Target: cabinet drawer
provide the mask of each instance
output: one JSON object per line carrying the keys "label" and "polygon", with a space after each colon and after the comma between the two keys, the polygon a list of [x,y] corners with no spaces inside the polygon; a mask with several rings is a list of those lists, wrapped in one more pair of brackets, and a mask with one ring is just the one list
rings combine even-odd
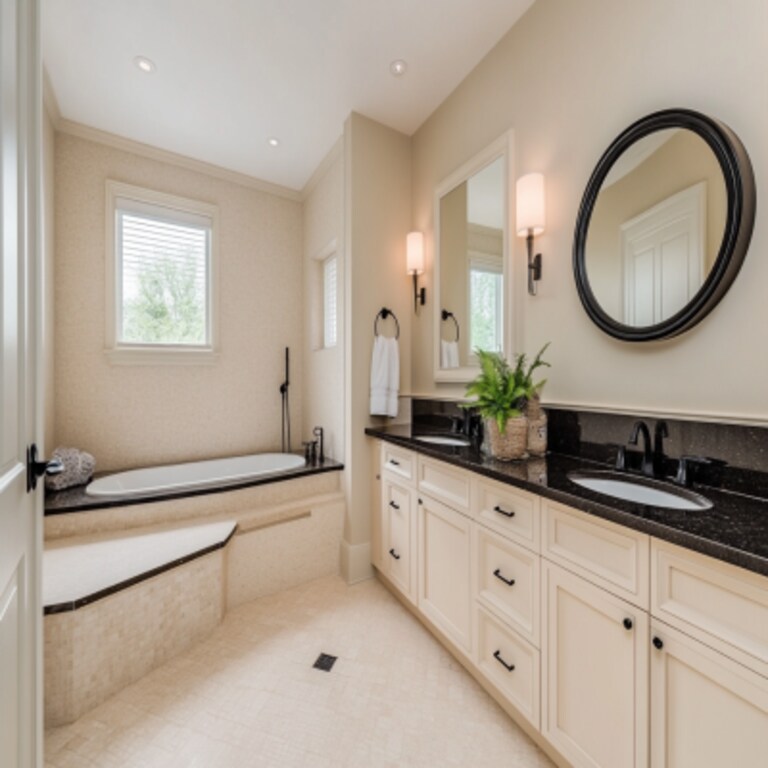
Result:
{"label": "cabinet drawer", "polygon": [[438,461],[433,461],[420,456],[418,460],[418,490],[427,494],[459,511],[468,513],[470,506],[470,488],[471,482],[469,473]]}
{"label": "cabinet drawer", "polygon": [[474,594],[477,600],[503,620],[535,646],[539,646],[540,605],[539,584],[540,557],[481,526],[475,525],[475,583]]}
{"label": "cabinet drawer", "polygon": [[478,479],[475,484],[473,510],[475,519],[496,531],[537,552],[540,548],[540,497],[524,492],[512,489],[504,484]]}
{"label": "cabinet drawer", "polygon": [[606,589],[647,610],[649,603],[649,536],[546,500],[542,503],[544,524],[543,552],[544,556]]}
{"label": "cabinet drawer", "polygon": [[654,539],[651,546],[652,560],[652,581],[651,610],[654,616],[688,633],[752,668],[761,674],[768,676],[768,578],[744,570],[709,557]]}
{"label": "cabinet drawer", "polygon": [[402,480],[413,481],[415,477],[415,454],[403,449],[401,449],[385,443],[381,451],[382,461],[382,471],[384,475]]}
{"label": "cabinet drawer", "polygon": [[516,708],[538,729],[540,724],[540,656],[538,651],[502,624],[482,607],[478,605],[476,609],[477,633],[477,641],[476,664],[486,677],[507,699]]}
{"label": "cabinet drawer", "polygon": [[411,601],[415,603],[415,563],[414,552],[416,544],[415,539],[415,523],[412,499],[413,490],[385,480],[383,484],[382,501],[383,511],[382,518],[383,522],[381,559],[383,572]]}

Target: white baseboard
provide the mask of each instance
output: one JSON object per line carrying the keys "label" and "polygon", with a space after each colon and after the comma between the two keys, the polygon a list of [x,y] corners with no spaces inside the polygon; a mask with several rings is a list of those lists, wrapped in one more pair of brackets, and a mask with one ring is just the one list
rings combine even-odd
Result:
{"label": "white baseboard", "polygon": [[371,562],[371,547],[370,542],[354,545],[350,544],[344,539],[341,545],[340,560],[341,558],[340,567],[342,576],[348,584],[352,584],[369,579],[373,577],[373,568]]}

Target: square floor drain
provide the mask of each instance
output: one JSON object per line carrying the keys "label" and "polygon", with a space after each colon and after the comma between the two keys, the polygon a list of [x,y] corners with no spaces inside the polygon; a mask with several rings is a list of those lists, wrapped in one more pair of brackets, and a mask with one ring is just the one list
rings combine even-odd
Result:
{"label": "square floor drain", "polygon": [[314,668],[330,672],[334,664],[337,659],[337,657],[327,654],[321,653],[318,657],[313,666]]}

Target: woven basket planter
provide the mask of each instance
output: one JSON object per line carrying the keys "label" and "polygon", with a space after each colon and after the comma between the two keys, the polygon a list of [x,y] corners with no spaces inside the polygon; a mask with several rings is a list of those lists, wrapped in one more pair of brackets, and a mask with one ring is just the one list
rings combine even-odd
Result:
{"label": "woven basket planter", "polygon": [[541,405],[538,397],[534,397],[533,399],[529,400],[526,406],[526,414],[528,421],[528,438],[527,449],[531,456],[545,456],[547,449],[547,416]]}
{"label": "woven basket planter", "polygon": [[527,454],[528,423],[525,415],[507,420],[504,434],[500,433],[495,419],[486,419],[486,428],[491,455],[498,460],[507,461],[525,458]]}

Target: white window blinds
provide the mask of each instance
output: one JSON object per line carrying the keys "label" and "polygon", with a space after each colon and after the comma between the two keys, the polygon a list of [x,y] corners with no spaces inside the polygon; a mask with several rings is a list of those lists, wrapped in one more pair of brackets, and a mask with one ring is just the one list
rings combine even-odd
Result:
{"label": "white window blinds", "polygon": [[125,198],[117,198],[115,207],[116,229],[118,322],[117,339],[120,344],[204,346],[210,344],[210,263],[211,221],[209,217]]}
{"label": "white window blinds", "polygon": [[324,329],[323,346],[327,348],[335,346],[337,342],[337,257],[334,255],[327,258],[323,263],[323,307]]}

